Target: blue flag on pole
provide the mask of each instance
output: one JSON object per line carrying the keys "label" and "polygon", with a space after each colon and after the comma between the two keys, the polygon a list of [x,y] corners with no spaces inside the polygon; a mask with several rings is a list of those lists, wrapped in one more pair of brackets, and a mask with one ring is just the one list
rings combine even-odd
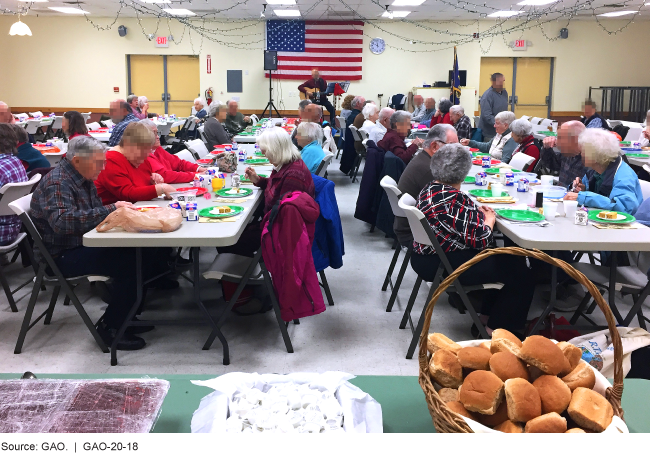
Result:
{"label": "blue flag on pole", "polygon": [[456,51],[456,47],[454,47],[454,57],[453,72],[452,89],[451,93],[450,98],[454,105],[460,104],[461,89],[460,88],[460,81],[457,55]]}

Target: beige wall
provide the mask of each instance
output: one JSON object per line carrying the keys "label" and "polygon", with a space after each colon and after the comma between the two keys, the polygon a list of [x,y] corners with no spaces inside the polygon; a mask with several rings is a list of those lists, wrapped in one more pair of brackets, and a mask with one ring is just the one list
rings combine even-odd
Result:
{"label": "beige wall", "polygon": [[[119,23],[128,26],[128,36],[120,39],[116,29],[102,32],[96,30],[82,18],[65,17],[43,18],[27,17],[25,21],[33,32],[33,37],[11,37],[6,34],[15,18],[2,16],[0,22],[0,99],[14,106],[99,108],[106,107],[111,99],[127,96],[126,54],[200,54],[201,91],[212,85],[216,98],[225,101],[234,95],[241,97],[241,107],[245,109],[262,109],[267,102],[268,82],[263,76],[262,43],[253,43],[245,50],[229,48],[193,35],[191,43],[187,33],[180,45],[171,44],[168,49],[158,49],[144,37],[135,19],[119,19]],[[480,66],[481,56],[556,57],[552,111],[577,111],[586,96],[590,85],[650,85],[650,61],[647,57],[646,43],[650,40],[650,22],[637,22],[621,33],[611,37],[594,22],[571,22],[569,39],[550,42],[536,28],[520,35],[505,37],[506,42],[522,37],[534,43],[527,51],[516,52],[506,47],[502,37],[480,44],[486,53],[475,43],[459,46],[458,51],[460,67],[468,71],[468,87],[478,87]],[[390,94],[407,92],[424,81],[446,80],[453,61],[453,49],[422,53],[413,53],[389,48],[380,56],[373,55],[368,49],[369,38],[365,37],[363,60],[364,80],[351,83],[350,92],[374,99],[382,92],[384,105]],[[421,40],[447,40],[447,36],[423,31],[407,24],[382,22],[382,27],[399,34]],[[290,96],[295,93],[298,82],[284,81],[279,84],[283,96],[276,95],[276,103],[280,109],[295,109],[299,98]],[[244,94],[226,94],[226,69],[240,69],[244,71]],[[372,36],[383,36],[387,44],[409,49],[423,49],[418,45],[409,45],[366,24],[366,32]],[[544,27],[549,36],[558,35],[560,23]],[[178,39],[182,34],[182,26],[172,23],[171,31]],[[206,74],[206,54],[212,55],[212,74]],[[155,21],[143,20],[147,32],[155,30]],[[244,30],[249,33],[256,29],[263,32],[263,22]],[[618,26],[619,21],[606,21],[611,30]],[[94,18],[98,23],[110,23],[109,18]],[[461,30],[458,26],[449,23],[449,30]],[[167,26],[161,25],[160,32],[168,34]],[[114,85],[120,88],[120,94],[113,94]],[[485,22],[480,28],[485,28],[491,23]],[[259,40],[263,35],[258,35],[251,40]],[[446,28],[438,23],[429,25]]]}

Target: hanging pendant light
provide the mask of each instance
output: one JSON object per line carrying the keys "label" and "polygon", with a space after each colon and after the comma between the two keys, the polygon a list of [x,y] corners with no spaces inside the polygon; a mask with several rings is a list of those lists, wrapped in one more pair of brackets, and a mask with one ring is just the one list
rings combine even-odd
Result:
{"label": "hanging pendant light", "polygon": [[11,26],[9,33],[9,35],[14,36],[16,35],[21,36],[26,36],[24,35],[32,36],[32,33],[28,25],[24,23],[20,20],[20,14],[19,16],[19,20]]}

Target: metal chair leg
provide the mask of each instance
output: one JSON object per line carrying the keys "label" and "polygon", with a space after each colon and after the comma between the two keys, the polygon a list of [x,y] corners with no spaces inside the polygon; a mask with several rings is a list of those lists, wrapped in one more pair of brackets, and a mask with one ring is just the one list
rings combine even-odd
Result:
{"label": "metal chair leg", "polygon": [[[443,266],[439,266],[437,270],[435,275],[434,280],[431,285],[431,288],[425,303],[425,308],[429,301],[430,301],[434,291],[439,285],[442,279],[442,275],[444,270]],[[410,316],[417,292],[416,290],[415,294],[416,295],[412,294],[404,313],[400,326],[400,330],[406,328],[406,324],[410,318]],[[418,288],[419,291],[419,285]]]}
{"label": "metal chair leg", "polygon": [[319,272],[322,281],[321,285],[323,288],[325,292],[329,305],[330,306],[334,306],[334,302],[331,293],[326,277],[324,273],[324,269]]}
{"label": "metal chair leg", "polygon": [[387,306],[386,308],[386,312],[391,312],[404,276],[409,263],[412,252],[408,250],[405,255],[402,266],[399,273],[396,281],[393,287],[393,290]]}
{"label": "metal chair leg", "polygon": [[49,306],[47,312],[44,322],[45,325],[50,325],[53,314],[54,308],[58,299],[61,287],[60,286],[56,286],[53,291]]}
{"label": "metal chair leg", "polygon": [[642,291],[637,297],[634,301],[633,307],[625,318],[623,322],[624,326],[628,327],[635,315],[637,315],[640,311],[642,315],[642,305],[647,297],[650,293],[650,282]]}
{"label": "metal chair leg", "polygon": [[45,265],[41,264],[38,271],[30,300],[25,313],[15,348],[14,354],[19,354],[21,353],[25,338],[30,325],[31,319],[38,295],[39,295],[40,289],[45,271]]}
{"label": "metal chair leg", "polygon": [[281,311],[275,293],[271,279],[270,275],[263,261],[264,260],[260,260],[260,266],[262,270],[264,277],[265,282],[272,302],[273,307],[284,342],[288,353],[293,353],[294,351],[286,326],[281,316]]}
{"label": "metal chair leg", "polygon": [[0,284],[3,288],[10,306],[12,312],[18,312],[18,310],[10,287],[3,273],[2,267],[0,265]]}
{"label": "metal chair leg", "polygon": [[385,280],[382,286],[381,290],[385,292],[391,280],[392,274],[394,270],[395,266],[401,250],[399,243],[396,238],[393,245],[395,252],[393,256],[386,275]]}
{"label": "metal chair leg", "polygon": [[591,299],[592,298],[590,293],[586,292],[585,296],[584,296],[575,312],[570,320],[570,325],[575,325],[582,314],[585,308],[589,303]]}
{"label": "metal chair leg", "polygon": [[433,283],[427,299],[424,305],[416,328],[413,333],[411,342],[408,349],[406,357],[408,359],[412,359],[414,352],[421,334],[424,322],[426,310],[429,302],[433,295],[434,290],[437,289],[437,285],[434,287]]}
{"label": "metal chair leg", "polygon": [[418,276],[414,286],[408,302],[401,322],[399,328],[404,329],[409,316],[415,301],[423,280]]}

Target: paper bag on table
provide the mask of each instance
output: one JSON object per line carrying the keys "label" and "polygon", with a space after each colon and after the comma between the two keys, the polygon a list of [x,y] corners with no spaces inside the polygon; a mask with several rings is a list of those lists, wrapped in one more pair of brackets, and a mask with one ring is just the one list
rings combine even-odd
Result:
{"label": "paper bag on table", "polygon": [[142,212],[125,207],[121,207],[116,210],[107,216],[96,228],[98,232],[105,232],[115,228],[121,228],[128,232],[139,233],[149,233],[172,232],[179,228],[182,222],[181,211],[168,207]]}

